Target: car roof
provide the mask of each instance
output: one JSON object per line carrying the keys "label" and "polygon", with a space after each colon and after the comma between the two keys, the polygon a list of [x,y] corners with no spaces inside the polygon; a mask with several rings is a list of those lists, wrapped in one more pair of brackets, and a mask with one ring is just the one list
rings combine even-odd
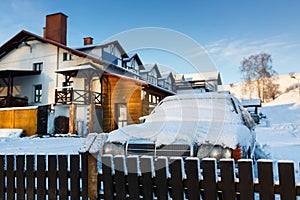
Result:
{"label": "car roof", "polygon": [[233,96],[229,93],[231,92],[223,91],[221,92],[210,92],[200,93],[182,94],[178,94],[171,96],[166,97],[163,101],[176,100],[181,99],[179,100],[192,99],[226,99],[233,98]]}

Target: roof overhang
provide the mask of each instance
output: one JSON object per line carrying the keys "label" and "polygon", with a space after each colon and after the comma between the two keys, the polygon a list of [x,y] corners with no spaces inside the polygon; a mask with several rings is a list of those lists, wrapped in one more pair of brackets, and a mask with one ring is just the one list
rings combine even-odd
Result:
{"label": "roof overhang", "polygon": [[33,75],[37,75],[41,74],[41,71],[29,70],[0,70],[0,78],[16,77],[27,76]]}

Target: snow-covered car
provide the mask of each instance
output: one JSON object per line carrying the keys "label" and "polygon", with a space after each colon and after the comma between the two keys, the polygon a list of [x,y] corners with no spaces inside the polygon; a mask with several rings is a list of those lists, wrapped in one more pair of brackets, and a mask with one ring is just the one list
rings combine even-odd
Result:
{"label": "snow-covered car", "polygon": [[251,158],[253,154],[256,142],[255,123],[247,111],[242,106],[238,100],[228,92],[211,92],[205,93],[176,95],[167,97],[158,104],[148,117],[144,117],[144,123],[140,124],[129,125],[113,131],[109,133],[103,149],[104,153],[116,155],[140,155],[163,156],[196,156],[201,158],[208,157],[212,157],[217,159],[226,158],[233,158],[237,160],[241,158]]}

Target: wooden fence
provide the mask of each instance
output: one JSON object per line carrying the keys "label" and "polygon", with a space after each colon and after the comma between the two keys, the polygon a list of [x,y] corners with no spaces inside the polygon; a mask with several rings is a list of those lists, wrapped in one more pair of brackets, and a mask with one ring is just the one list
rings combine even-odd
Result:
{"label": "wooden fence", "polygon": [[0,155],[0,200],[11,200],[15,199],[20,200],[50,199],[68,199],[69,196],[72,199],[88,199],[88,182],[87,178],[88,174],[87,161],[87,154],[78,155],[80,154],[76,154],[72,155]]}
{"label": "wooden fence", "polygon": [[257,178],[254,178],[254,166],[251,160],[240,160],[235,164],[233,160],[222,160],[218,164],[212,159],[204,159],[200,162],[197,158],[188,158],[183,161],[181,158],[175,158],[157,157],[159,158],[128,156],[128,157],[104,155],[101,159],[102,165],[98,166],[96,157],[86,154],[56,155],[0,155],[0,199],[62,199],[141,199],[190,199],[243,199],[247,200],[258,198],[262,200],[274,199],[276,194],[281,199],[296,199],[300,194],[300,186],[295,184],[294,162],[278,162],[278,182],[274,180],[273,161],[260,160],[257,164]]}

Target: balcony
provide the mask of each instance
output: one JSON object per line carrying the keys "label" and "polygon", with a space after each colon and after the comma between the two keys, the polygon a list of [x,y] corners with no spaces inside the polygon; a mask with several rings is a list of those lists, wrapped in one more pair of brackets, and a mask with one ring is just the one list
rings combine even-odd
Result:
{"label": "balcony", "polygon": [[56,89],[55,92],[55,103],[58,104],[72,104],[70,103],[78,104],[82,104],[87,105],[91,104],[100,105],[102,104],[102,97],[101,93],[91,91],[87,90],[80,90],[69,88],[66,89],[64,88],[60,89]]}
{"label": "balcony", "polygon": [[28,98],[26,97],[23,98],[23,97],[4,96],[0,96],[0,106],[1,108],[8,107],[19,107],[28,106]]}

